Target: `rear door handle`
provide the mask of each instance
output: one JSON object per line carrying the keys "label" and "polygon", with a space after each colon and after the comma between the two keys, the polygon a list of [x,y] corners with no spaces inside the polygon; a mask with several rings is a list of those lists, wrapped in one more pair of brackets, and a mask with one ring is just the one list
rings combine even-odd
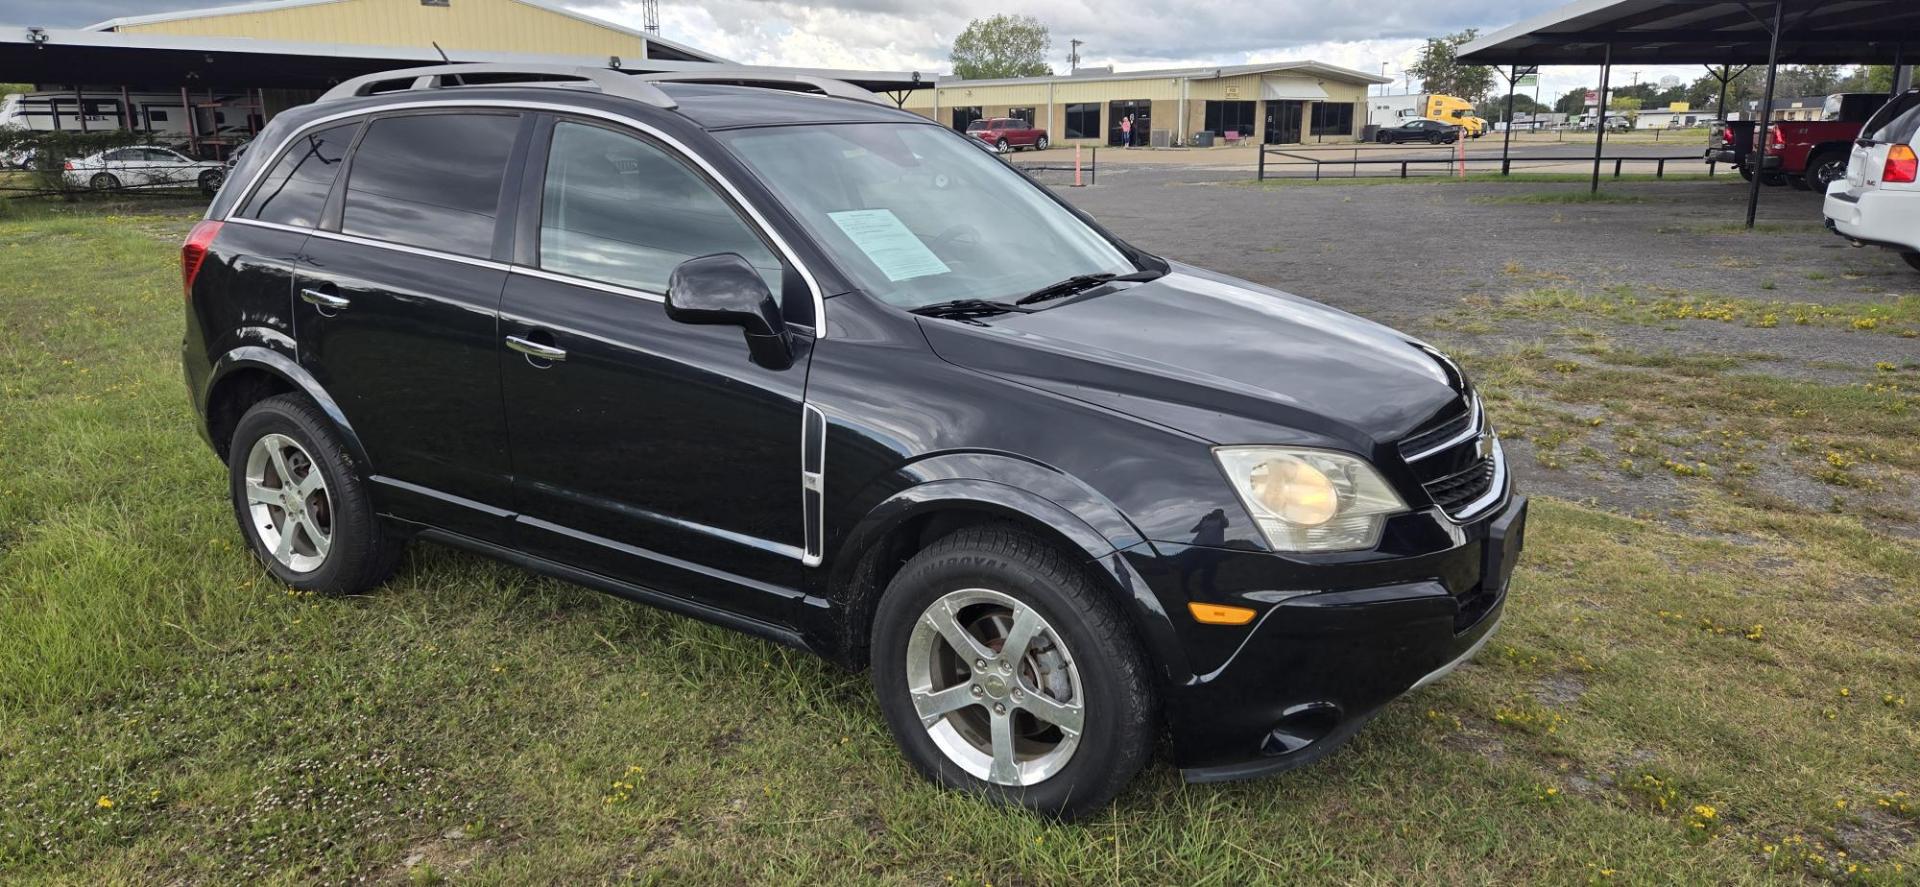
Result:
{"label": "rear door handle", "polygon": [[324,309],[335,310],[342,310],[348,308],[351,303],[349,299],[312,288],[302,288],[301,293],[301,298],[308,303]]}
{"label": "rear door handle", "polygon": [[565,350],[517,336],[508,336],[505,340],[508,347],[529,357],[542,360],[558,362],[566,360],[567,354]]}

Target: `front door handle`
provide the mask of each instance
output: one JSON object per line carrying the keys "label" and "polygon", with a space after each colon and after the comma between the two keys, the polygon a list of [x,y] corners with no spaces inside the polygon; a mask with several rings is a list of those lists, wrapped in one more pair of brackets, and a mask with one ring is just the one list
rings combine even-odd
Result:
{"label": "front door handle", "polygon": [[531,358],[553,362],[564,361],[568,353],[563,349],[517,336],[508,336],[505,340],[508,347]]}
{"label": "front door handle", "polygon": [[330,310],[342,310],[348,308],[351,303],[349,299],[312,288],[302,288],[301,293],[302,300],[317,307]]}

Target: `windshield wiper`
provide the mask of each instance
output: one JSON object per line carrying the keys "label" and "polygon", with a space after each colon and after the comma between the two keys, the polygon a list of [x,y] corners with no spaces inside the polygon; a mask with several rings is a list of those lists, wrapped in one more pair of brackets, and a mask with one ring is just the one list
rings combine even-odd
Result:
{"label": "windshield wiper", "polygon": [[1144,270],[1125,274],[1103,273],[1076,275],[1033,291],[1017,300],[1015,304],[1026,305],[1070,295],[1087,290],[1099,285],[1116,281],[1139,281],[1150,280],[1161,276],[1163,272],[1156,270]]}
{"label": "windshield wiper", "polygon": [[910,309],[911,313],[935,317],[960,318],[986,316],[1008,313],[1031,313],[1031,309],[1023,308],[1016,304],[975,298],[965,298],[928,304]]}

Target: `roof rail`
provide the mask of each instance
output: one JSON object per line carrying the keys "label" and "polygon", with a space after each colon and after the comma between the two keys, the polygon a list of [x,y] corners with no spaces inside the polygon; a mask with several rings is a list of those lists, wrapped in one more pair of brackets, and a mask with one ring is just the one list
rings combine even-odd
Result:
{"label": "roof rail", "polygon": [[[476,64],[449,64],[384,71],[352,78],[332,87],[317,101],[328,102],[375,94],[378,87],[410,80],[409,84],[397,90],[428,90],[467,85],[462,82],[468,76],[483,75],[489,78],[487,82],[471,85],[551,85],[569,87],[583,81],[596,87],[604,94],[632,99],[662,109],[674,109],[678,104],[662,90],[638,77],[607,68],[583,66],[531,64]],[[500,77],[522,77],[517,81],[494,80]]]}
{"label": "roof rail", "polygon": [[810,87],[825,95],[871,102],[886,105],[876,94],[845,81],[815,75],[778,72],[741,66],[703,65],[697,70],[650,73],[634,75],[637,80],[652,82],[679,82],[724,85],[767,86],[790,89],[796,86]]}

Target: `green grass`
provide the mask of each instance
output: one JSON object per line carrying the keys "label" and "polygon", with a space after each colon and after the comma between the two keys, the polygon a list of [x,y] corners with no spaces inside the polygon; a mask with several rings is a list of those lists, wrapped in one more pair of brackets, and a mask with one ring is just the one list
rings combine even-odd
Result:
{"label": "green grass", "polygon": [[[1556,501],[1539,501],[1504,629],[1478,662],[1396,704],[1330,760],[1278,778],[1224,786],[1186,786],[1160,761],[1102,817],[1065,827],[933,789],[914,777],[891,745],[864,679],[784,649],[448,550],[419,546],[389,588],[345,601],[290,595],[245,555],[226,505],[222,468],[196,436],[177,368],[182,313],[174,253],[192,214],[150,203],[14,208],[0,227],[0,555],[0,879],[9,883],[472,882],[1063,884],[1798,882],[1814,878],[1900,884],[1920,867],[1920,659],[1920,546],[1850,516],[1757,507],[1706,486],[1689,531]],[[1782,423],[1804,409],[1823,427],[1870,421],[1876,433],[1904,428],[1871,397],[1763,380],[1738,382],[1742,404],[1770,403]],[[1525,354],[1479,364],[1503,421],[1531,408],[1543,424],[1558,398],[1528,399],[1540,385],[1575,399],[1579,382]],[[1687,362],[1622,359],[1605,373],[1660,373]],[[1705,389],[1662,409],[1711,408]],[[1650,378],[1605,379],[1596,399]]]}
{"label": "green grass", "polygon": [[1677,322],[1715,322],[1762,328],[1790,325],[1838,327],[1865,334],[1889,334],[1909,339],[1920,335],[1920,294],[1890,294],[1882,300],[1821,303],[1768,300],[1668,288],[1614,285],[1597,292],[1574,288],[1567,276],[1531,271],[1511,262],[1505,272],[1514,278],[1558,281],[1552,285],[1523,289],[1473,305],[1470,313],[1505,317],[1570,319],[1597,318],[1634,324],[1667,324]]}

